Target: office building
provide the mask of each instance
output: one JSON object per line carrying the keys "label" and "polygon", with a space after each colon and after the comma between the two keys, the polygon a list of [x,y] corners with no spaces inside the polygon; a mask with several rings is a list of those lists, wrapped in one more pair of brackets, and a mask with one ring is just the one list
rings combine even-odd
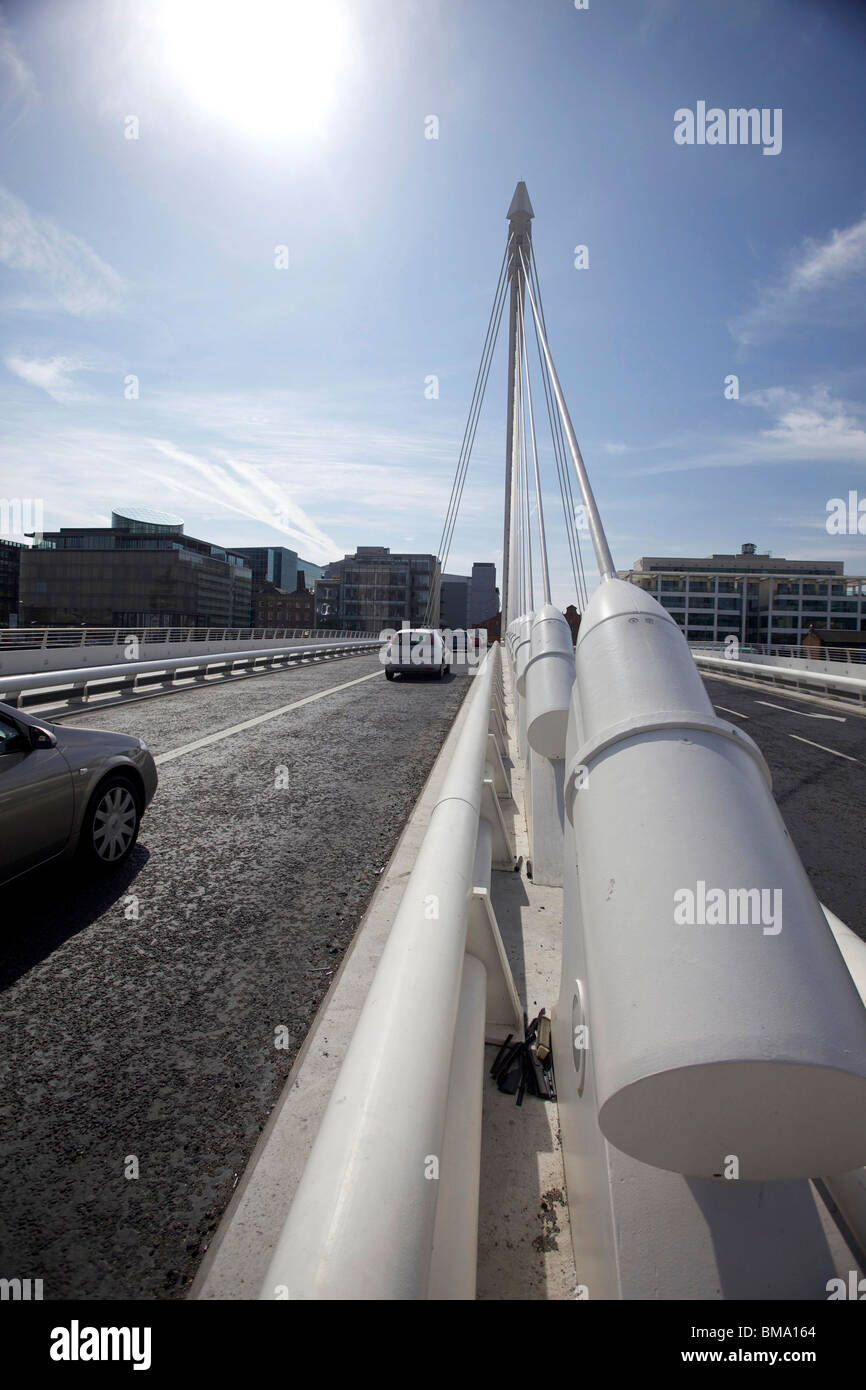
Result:
{"label": "office building", "polygon": [[283,547],[260,547],[235,547],[235,553],[243,556],[252,572],[254,592],[261,586],[268,584],[288,593],[296,592],[297,584],[298,556],[296,551]]}
{"label": "office building", "polygon": [[441,578],[440,607],[440,626],[454,630],[480,626],[499,613],[499,592],[496,586],[496,565],[489,562],[474,562],[470,576],[443,574]]}
{"label": "office building", "polygon": [[469,626],[476,626],[484,623],[499,612],[500,604],[499,590],[496,586],[496,565],[491,562],[475,562],[472,567],[469,609]]}
{"label": "office building", "polygon": [[341,627],[351,631],[369,631],[400,627],[405,620],[414,626],[424,625],[431,589],[439,580],[439,562],[432,554],[391,554],[389,547],[359,547],[354,555],[346,555],[343,560],[327,565],[324,577],[316,583],[317,620],[320,627]]}
{"label": "office building", "polygon": [[638,558],[631,571],[620,571],[620,576],[653,594],[683,629],[689,642],[722,642],[729,634],[750,645],[798,644],[809,627],[858,631],[866,629],[866,578],[845,576],[843,561],[789,560],[758,552],[752,543],[742,545],[740,554],[717,554],[701,558],[660,557],[654,556]]}
{"label": "office building", "polygon": [[21,543],[0,539],[0,628],[7,628],[18,625],[19,608],[20,556],[27,547]]}
{"label": "office building", "polygon": [[37,625],[247,627],[252,623],[252,574],[242,554],[184,534],[184,523],[177,518],[143,508],[112,513],[111,528],[62,528],[21,553],[20,622]]}
{"label": "office building", "polygon": [[271,584],[266,584],[253,594],[253,626],[257,628],[311,628],[315,626],[315,595],[313,590],[298,590],[288,594]]}
{"label": "office building", "polygon": [[469,625],[471,582],[470,576],[442,574],[440,584],[440,613],[439,622],[441,628],[452,630],[465,630]]}

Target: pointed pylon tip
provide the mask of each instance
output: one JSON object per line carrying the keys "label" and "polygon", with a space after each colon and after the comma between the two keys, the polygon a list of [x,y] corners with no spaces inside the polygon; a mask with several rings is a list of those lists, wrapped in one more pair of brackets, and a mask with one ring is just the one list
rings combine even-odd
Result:
{"label": "pointed pylon tip", "polygon": [[522,214],[534,219],[534,213],[525,182],[518,181],[507,215],[509,220],[516,215]]}

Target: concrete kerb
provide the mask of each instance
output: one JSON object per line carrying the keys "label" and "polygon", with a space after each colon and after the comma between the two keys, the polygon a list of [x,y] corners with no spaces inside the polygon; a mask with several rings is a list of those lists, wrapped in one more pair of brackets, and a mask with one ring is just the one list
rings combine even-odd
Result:
{"label": "concrete kerb", "polygon": [[322,1003],[195,1278],[188,1297],[192,1299],[257,1299],[280,1233],[396,914],[409,876],[467,714],[465,698],[393,852],[367,910]]}

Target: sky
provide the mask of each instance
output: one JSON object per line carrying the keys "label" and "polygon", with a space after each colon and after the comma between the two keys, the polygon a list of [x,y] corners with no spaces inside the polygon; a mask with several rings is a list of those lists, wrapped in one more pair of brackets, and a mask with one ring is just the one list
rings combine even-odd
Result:
{"label": "sky", "polygon": [[[866,7],[822,0],[540,0],[208,0],[10,0],[0,4],[0,496],[43,501],[44,527],[109,524],[111,509],[147,505],[181,515],[190,534],[225,545],[287,545],[320,564],[365,545],[437,552],[506,237],[506,214],[517,180],[527,182],[550,345],[618,569],[642,556],[735,553],[744,541],[788,558],[843,559],[848,574],[866,574],[866,534],[828,534],[829,500],[866,495],[866,130],[862,117]],[[465,574],[475,559],[501,561],[505,470],[506,344],[500,335],[447,568]],[[776,123],[762,144],[677,143],[683,109],[697,113],[756,107]],[[575,601],[559,496],[536,380],[541,469],[554,603]]]}

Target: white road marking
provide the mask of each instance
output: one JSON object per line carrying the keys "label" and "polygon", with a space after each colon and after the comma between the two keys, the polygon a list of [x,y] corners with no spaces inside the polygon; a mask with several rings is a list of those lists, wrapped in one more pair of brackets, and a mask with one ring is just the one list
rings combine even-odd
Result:
{"label": "white road marking", "polygon": [[845,754],[839,751],[814,742],[810,740],[794,734],[788,734],[792,738],[833,754],[841,757],[859,764],[860,760]]}
{"label": "white road marking", "polygon": [[333,694],[382,675],[380,670],[369,675],[336,685],[296,701],[216,732],[183,746],[156,756],[154,760],[156,764],[160,765],[259,725],[308,704]]}
{"label": "white road marking", "polygon": [[715,705],[714,708],[730,714],[732,714],[739,718],[747,720],[750,717],[740,712],[723,706]]}
{"label": "white road marking", "polygon": [[832,715],[786,707],[760,700],[754,702],[766,707],[802,715],[806,717],[829,720],[836,722],[847,722],[846,717]]}

